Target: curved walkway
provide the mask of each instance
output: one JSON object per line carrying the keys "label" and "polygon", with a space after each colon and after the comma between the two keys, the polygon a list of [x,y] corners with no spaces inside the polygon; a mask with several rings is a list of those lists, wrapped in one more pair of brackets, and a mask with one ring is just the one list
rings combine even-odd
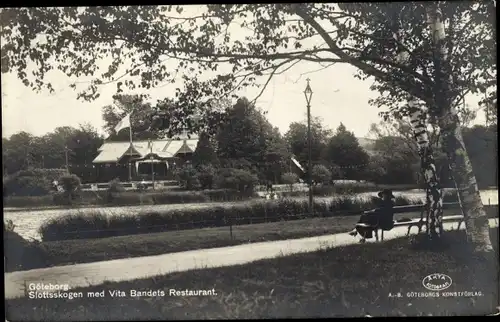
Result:
{"label": "curved walkway", "polygon": [[[25,296],[25,285],[32,283],[56,284],[60,285],[67,284],[70,288],[83,287],[90,285],[98,285],[108,281],[124,281],[201,268],[228,266],[243,264],[262,259],[273,258],[282,255],[315,251],[322,247],[337,247],[357,243],[359,239],[345,233],[315,237],[247,244],[236,246],[198,250],[160,255],[63,266],[15,272],[5,274],[5,294],[6,299]],[[407,227],[399,227],[384,233],[385,241],[406,235]],[[443,227],[447,230],[456,229],[457,223],[445,223]],[[498,219],[490,219],[490,226],[498,228]],[[418,229],[413,228],[413,233]]]}

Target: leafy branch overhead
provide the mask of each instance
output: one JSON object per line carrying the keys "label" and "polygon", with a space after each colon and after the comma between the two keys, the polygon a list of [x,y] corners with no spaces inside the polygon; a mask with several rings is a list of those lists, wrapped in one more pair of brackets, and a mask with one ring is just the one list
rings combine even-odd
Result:
{"label": "leafy branch overhead", "polygon": [[[428,106],[433,106],[434,67],[430,34],[427,29],[425,2],[402,2],[398,3],[286,4],[248,4],[193,6],[163,6],[7,8],[0,12],[2,44],[2,72],[15,72],[25,85],[36,90],[54,90],[47,76],[50,71],[59,70],[72,79],[74,90],[81,86],[74,78],[91,77],[88,87],[77,92],[77,98],[91,101],[99,96],[99,86],[114,83],[118,93],[140,89],[146,90],[166,84],[183,82],[183,86],[178,86],[173,103],[176,111],[174,117],[181,119],[205,109],[216,100],[231,98],[241,89],[260,86],[263,90],[273,76],[285,72],[301,61],[313,62],[325,67],[338,63],[347,63],[358,68],[357,78],[374,77],[372,88],[381,94],[372,103],[377,106],[386,106],[394,113],[402,115],[406,113],[403,104],[409,95],[418,98]],[[453,105],[458,106],[463,94],[489,91],[496,86],[496,42],[493,37],[494,25],[489,19],[493,5],[489,2],[449,2],[440,2],[446,23],[447,42],[450,53],[447,68],[453,79],[451,93]],[[403,62],[398,59],[400,52],[407,52],[407,60]],[[97,68],[102,61],[109,62],[104,71]],[[206,76],[209,70],[214,76]]]}

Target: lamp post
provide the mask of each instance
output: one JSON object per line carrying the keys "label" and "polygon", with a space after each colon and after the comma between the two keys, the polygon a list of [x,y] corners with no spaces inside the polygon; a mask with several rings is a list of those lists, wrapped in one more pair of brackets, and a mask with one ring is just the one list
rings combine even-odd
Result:
{"label": "lamp post", "polygon": [[153,143],[151,139],[149,139],[150,154],[151,170],[152,185],[152,189],[155,190],[155,183],[154,170],[154,166],[153,149]]}
{"label": "lamp post", "polygon": [[65,160],[66,170],[69,175],[69,160],[68,151],[68,147],[66,144],[64,149],[65,151]]}
{"label": "lamp post", "polygon": [[304,93],[306,99],[307,105],[307,118],[308,130],[307,134],[308,142],[308,186],[309,192],[308,190],[309,196],[309,212],[312,213],[313,211],[313,205],[312,182],[312,157],[311,134],[311,123],[310,104],[313,92],[310,86],[310,80],[308,77],[307,82],[306,90],[305,88]]}

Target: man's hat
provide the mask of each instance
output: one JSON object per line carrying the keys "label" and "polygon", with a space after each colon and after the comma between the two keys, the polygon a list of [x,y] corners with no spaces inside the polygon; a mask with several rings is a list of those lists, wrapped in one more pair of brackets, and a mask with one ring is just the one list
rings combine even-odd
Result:
{"label": "man's hat", "polygon": [[397,198],[393,195],[392,190],[389,189],[385,189],[383,190],[378,193],[378,195],[381,199],[382,198],[385,196],[389,196],[391,199],[395,198],[393,199]]}

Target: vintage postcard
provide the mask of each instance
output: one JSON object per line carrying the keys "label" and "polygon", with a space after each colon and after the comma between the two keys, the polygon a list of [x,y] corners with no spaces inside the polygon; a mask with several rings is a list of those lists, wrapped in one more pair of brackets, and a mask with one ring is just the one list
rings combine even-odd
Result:
{"label": "vintage postcard", "polygon": [[74,7],[10,7],[0,8],[5,296],[7,321],[80,321],[351,317],[499,315],[496,1],[431,1],[415,2],[272,3]]}

